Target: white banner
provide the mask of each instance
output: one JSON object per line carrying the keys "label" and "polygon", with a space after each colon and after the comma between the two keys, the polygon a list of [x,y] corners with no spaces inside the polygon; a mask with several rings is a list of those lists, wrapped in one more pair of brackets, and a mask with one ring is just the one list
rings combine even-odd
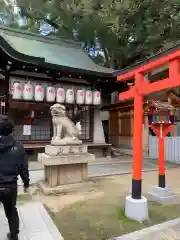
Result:
{"label": "white banner", "polygon": [[23,128],[23,135],[28,136],[32,135],[31,134],[31,125],[24,125]]}

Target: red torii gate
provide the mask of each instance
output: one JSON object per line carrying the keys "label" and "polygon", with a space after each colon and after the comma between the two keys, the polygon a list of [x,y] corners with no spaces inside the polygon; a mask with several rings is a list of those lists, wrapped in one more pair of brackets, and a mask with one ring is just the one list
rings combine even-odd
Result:
{"label": "red torii gate", "polygon": [[[143,96],[156,92],[170,88],[176,87],[180,85],[179,59],[180,55],[180,50],[177,50],[165,56],[161,57],[157,60],[151,61],[131,71],[118,76],[116,80],[122,81],[126,81],[134,79],[135,85],[130,87],[128,91],[124,92],[119,95],[119,100],[127,100],[134,97],[134,124],[133,145],[133,158],[132,181],[132,199],[141,199],[141,191],[142,185],[141,181],[142,175],[142,134],[143,128],[142,130],[143,120]],[[169,65],[169,77],[159,81],[152,83],[144,80],[144,74],[160,67],[167,64]],[[165,177],[165,170],[160,172],[163,175],[158,177]]]}

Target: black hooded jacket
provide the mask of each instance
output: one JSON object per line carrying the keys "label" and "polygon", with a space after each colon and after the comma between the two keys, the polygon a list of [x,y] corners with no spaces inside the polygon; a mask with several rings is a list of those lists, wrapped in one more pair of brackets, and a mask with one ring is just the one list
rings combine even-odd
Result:
{"label": "black hooded jacket", "polygon": [[25,187],[29,187],[29,179],[28,162],[26,154],[22,143],[17,141],[15,141],[13,137],[9,135],[10,136],[0,136],[0,188],[3,187],[10,187],[17,186],[18,175],[20,175]]}

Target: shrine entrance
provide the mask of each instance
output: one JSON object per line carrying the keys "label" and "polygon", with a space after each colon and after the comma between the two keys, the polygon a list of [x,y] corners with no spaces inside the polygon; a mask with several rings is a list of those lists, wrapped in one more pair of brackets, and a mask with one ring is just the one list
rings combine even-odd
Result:
{"label": "shrine entrance", "polygon": [[[180,86],[180,79],[179,64],[180,50],[175,50],[175,51],[167,55],[153,61],[149,61],[148,63],[141,66],[123,74],[118,76],[117,79],[120,81],[129,81],[134,82],[134,86],[131,86],[129,90],[120,94],[119,96],[119,100],[126,100],[134,98],[134,126],[133,139],[133,158],[132,181],[132,191],[131,198],[126,199],[126,201],[136,202],[140,203],[144,198],[141,194],[142,190],[142,143],[143,121],[143,100],[144,96],[170,88],[174,88],[175,87]],[[168,64],[169,70],[169,77],[160,80],[152,83],[148,80],[145,80],[145,74],[163,66]],[[132,209],[133,205],[128,205],[128,207]],[[143,201],[143,205],[145,203],[144,199]],[[165,175],[164,171],[161,172]],[[166,176],[161,177],[161,179]],[[136,217],[133,218],[136,219]]]}

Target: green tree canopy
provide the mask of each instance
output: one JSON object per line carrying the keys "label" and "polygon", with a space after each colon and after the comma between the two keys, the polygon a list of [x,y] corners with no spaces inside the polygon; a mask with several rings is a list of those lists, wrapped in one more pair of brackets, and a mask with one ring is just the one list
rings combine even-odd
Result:
{"label": "green tree canopy", "polygon": [[72,32],[75,28],[78,32],[78,39],[86,44],[92,43],[95,37],[99,38],[105,53],[105,65],[117,68],[122,68],[141,60],[153,54],[173,45],[179,41],[180,35],[180,0],[163,0],[159,1],[155,0],[65,0],[48,0],[32,0],[26,1],[18,0],[17,3],[21,8],[23,13],[28,17],[28,23],[27,28],[33,32],[38,32],[40,21],[44,20],[46,22],[55,27],[56,31],[50,33],[62,38],[74,39]]}

